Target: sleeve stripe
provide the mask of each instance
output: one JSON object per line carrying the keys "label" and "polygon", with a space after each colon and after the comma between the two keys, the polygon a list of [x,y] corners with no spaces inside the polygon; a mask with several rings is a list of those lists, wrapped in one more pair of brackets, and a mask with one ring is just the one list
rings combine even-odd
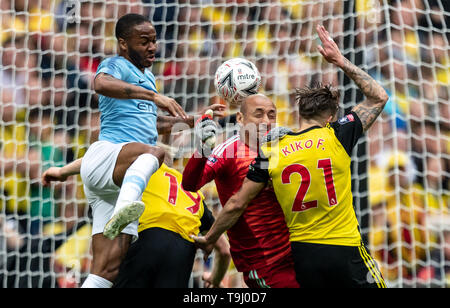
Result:
{"label": "sleeve stripe", "polygon": [[235,135],[216,147],[213,151],[212,154],[216,156],[218,156],[222,155],[224,150],[231,144],[235,142],[240,139],[240,137],[239,135]]}

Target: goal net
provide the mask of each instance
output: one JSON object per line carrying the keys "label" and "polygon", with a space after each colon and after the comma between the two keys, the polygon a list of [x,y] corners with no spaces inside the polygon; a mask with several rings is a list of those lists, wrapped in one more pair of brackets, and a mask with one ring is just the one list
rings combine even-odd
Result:
{"label": "goal net", "polygon": [[[99,134],[99,117],[97,97],[92,88],[93,78],[100,61],[118,51],[113,27],[119,17],[130,12],[145,14],[152,22],[158,34],[158,54],[152,70],[156,77],[158,91],[177,100],[188,113],[193,115],[213,103],[223,103],[214,92],[213,80],[215,69],[225,60],[241,56],[256,64],[262,76],[262,92],[269,96],[277,105],[279,125],[298,128],[298,117],[294,100],[295,88],[320,82],[333,84],[341,90],[341,115],[365,99],[356,86],[340,71],[323,60],[316,47],[319,42],[315,29],[316,24],[324,24],[345,56],[380,82],[389,94],[390,99],[382,114],[358,144],[352,156],[352,180],[355,210],[363,238],[377,262],[389,287],[450,287],[449,139],[450,117],[449,103],[450,95],[450,2],[445,0],[275,0],[253,1],[229,0],[36,0],[3,0],[0,7],[0,280],[1,287],[77,287],[89,273],[91,259],[90,242],[91,216],[79,177],[72,177],[66,182],[44,188],[40,178],[42,172],[52,166],[61,166],[82,156]],[[175,166],[181,171],[192,151],[191,132],[183,131],[158,139],[162,143],[169,143],[175,154]],[[202,273],[211,269],[212,259],[205,263],[199,250],[193,269],[190,287],[203,287]],[[207,204],[216,215],[221,208],[214,182],[203,189]],[[226,287],[243,287],[242,275],[231,265],[224,282]],[[230,115],[237,111],[229,108]]]}

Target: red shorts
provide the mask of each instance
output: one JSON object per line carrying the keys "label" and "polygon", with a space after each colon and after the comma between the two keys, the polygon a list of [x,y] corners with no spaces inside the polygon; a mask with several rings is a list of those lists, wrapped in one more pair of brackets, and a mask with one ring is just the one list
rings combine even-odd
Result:
{"label": "red shorts", "polygon": [[273,264],[247,272],[243,273],[245,283],[246,283],[249,288],[298,288],[300,287],[297,281],[294,267],[293,262],[285,262],[278,264]]}

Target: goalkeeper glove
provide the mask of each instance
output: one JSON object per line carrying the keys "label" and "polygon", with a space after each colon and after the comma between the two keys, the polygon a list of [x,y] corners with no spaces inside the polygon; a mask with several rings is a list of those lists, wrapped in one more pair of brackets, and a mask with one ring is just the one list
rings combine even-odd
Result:
{"label": "goalkeeper glove", "polygon": [[213,148],[215,147],[216,135],[218,128],[216,124],[212,119],[212,110],[207,110],[205,114],[196,121],[194,128],[194,132],[196,139],[196,150],[204,157],[208,157],[211,153]]}

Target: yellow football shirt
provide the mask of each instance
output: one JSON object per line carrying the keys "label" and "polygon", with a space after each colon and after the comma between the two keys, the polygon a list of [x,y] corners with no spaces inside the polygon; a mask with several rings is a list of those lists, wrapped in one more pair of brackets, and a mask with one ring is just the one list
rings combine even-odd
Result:
{"label": "yellow football shirt", "polygon": [[357,220],[353,207],[351,187],[350,155],[353,148],[362,133],[362,125],[356,114],[351,113],[340,120],[324,127],[316,126],[297,133],[290,133],[280,138],[267,143],[262,146],[262,156],[254,161],[247,177],[251,180],[258,182],[267,181],[271,179],[275,193],[284,213],[290,233],[290,241],[304,242],[335,245],[358,246],[362,243]]}
{"label": "yellow football shirt", "polygon": [[204,198],[203,194],[199,191],[198,193],[185,191],[181,188],[182,174],[175,169],[171,168],[163,163],[160,168],[153,174],[149,181],[148,185],[143,194],[142,199],[145,205],[145,210],[139,220],[138,233],[146,229],[156,227],[165,229],[179,234],[186,240],[193,242],[188,235],[198,234],[202,223],[201,219],[205,211],[203,202]]}

